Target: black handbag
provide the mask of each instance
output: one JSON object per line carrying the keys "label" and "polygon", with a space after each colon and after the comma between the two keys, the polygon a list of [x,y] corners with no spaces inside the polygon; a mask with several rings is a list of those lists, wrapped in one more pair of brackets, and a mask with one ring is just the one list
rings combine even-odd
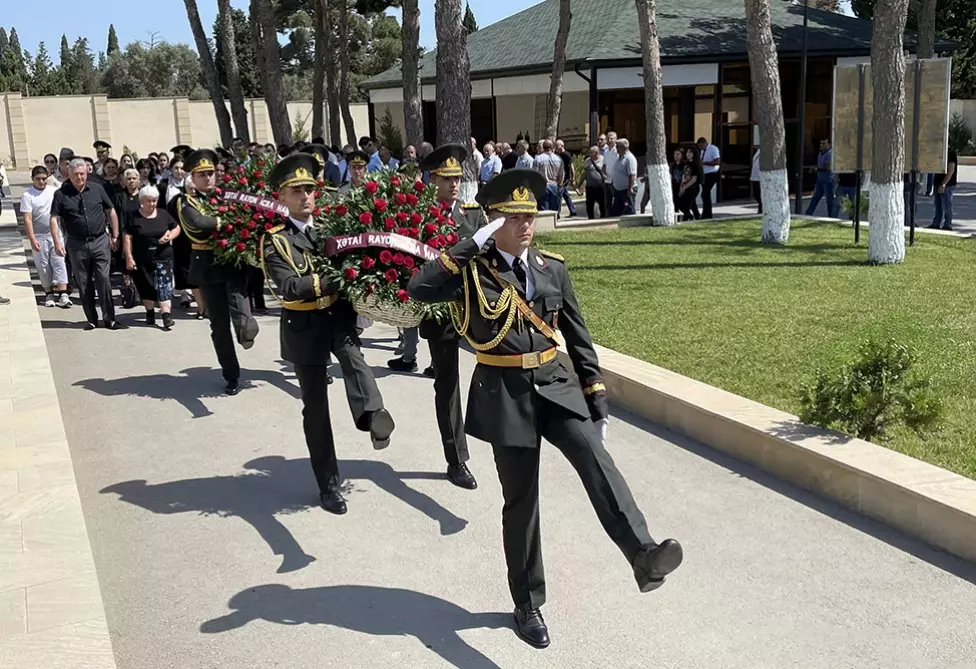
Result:
{"label": "black handbag", "polygon": [[125,309],[133,309],[139,302],[139,295],[137,289],[130,276],[126,275],[121,288],[121,306]]}

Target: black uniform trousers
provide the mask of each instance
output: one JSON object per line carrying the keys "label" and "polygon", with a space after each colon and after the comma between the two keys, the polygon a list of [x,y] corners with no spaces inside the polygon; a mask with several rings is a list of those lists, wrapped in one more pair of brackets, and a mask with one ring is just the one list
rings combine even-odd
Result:
{"label": "black uniform trousers", "polygon": [[[624,554],[630,565],[644,544],[653,544],[644,519],[626,482],[602,444],[594,423],[535,395],[538,440],[544,438],[562,452],[576,471],[604,530]],[[503,493],[502,526],[510,592],[517,607],[540,608],[546,601],[539,518],[539,476],[540,448],[510,447],[493,443],[494,458]]]}
{"label": "black uniform trousers", "polygon": [[303,428],[312,467],[320,492],[338,485],[338,466],[328,400],[327,365],[301,365],[295,364],[294,370],[300,386],[303,404]]}
{"label": "black uniform trousers", "polygon": [[720,171],[705,173],[703,177],[703,188],[701,194],[703,206],[702,207],[701,219],[712,219],[712,201],[711,196],[713,187],[718,183]]}
{"label": "black uniform trousers", "polygon": [[459,340],[454,337],[440,337],[427,340],[434,372],[434,397],[436,417],[446,461],[450,465],[466,462],[470,458],[464,428],[464,422],[460,389],[459,368]]}
{"label": "black uniform trousers", "polygon": [[369,423],[373,413],[383,408],[383,400],[375,380],[375,376],[362,354],[359,339],[350,331],[335,331],[332,352],[340,365],[348,403],[357,429],[367,432],[370,427]]}
{"label": "black uniform trousers", "polygon": [[232,324],[238,341],[242,342],[257,335],[257,323],[251,315],[246,294],[247,275],[243,272],[228,273],[227,279],[222,282],[200,285],[210,324],[212,341],[225,381],[233,381],[239,379],[240,367],[234,344],[234,336],[231,331]]}
{"label": "black uniform trousers", "polygon": [[85,239],[68,236],[66,240],[66,250],[70,259],[71,267],[86,318],[90,323],[98,324],[98,315],[95,306],[95,293],[97,292],[104,322],[115,321],[115,315],[110,275],[112,253],[108,234],[101,234],[93,238]]}

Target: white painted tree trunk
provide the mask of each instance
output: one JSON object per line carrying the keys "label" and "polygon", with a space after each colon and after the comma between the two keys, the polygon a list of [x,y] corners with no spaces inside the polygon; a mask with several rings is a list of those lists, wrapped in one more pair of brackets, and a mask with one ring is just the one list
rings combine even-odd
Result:
{"label": "white painted tree trunk", "polygon": [[894,183],[873,183],[870,190],[869,232],[868,236],[869,240],[868,248],[869,260],[874,263],[885,264],[897,263],[904,260],[905,252],[904,217],[905,213],[903,183],[899,181]]}
{"label": "white painted tree trunk", "polygon": [[673,226],[676,221],[674,206],[672,195],[670,170],[668,164],[647,164],[647,178],[646,187],[650,189],[650,206],[655,226]]}
{"label": "white painted tree trunk", "polygon": [[763,208],[762,231],[761,241],[768,243],[784,244],[788,242],[791,218],[787,172],[786,168],[767,171],[760,170],[760,183]]}

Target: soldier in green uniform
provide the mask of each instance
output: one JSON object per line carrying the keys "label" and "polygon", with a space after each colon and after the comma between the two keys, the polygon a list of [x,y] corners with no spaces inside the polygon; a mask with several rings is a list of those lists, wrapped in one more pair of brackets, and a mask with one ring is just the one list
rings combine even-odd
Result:
{"label": "soldier in green uniform", "polygon": [[371,369],[363,358],[354,329],[355,317],[351,304],[336,294],[337,287],[314,269],[312,256],[316,249],[311,230],[319,165],[313,154],[297,153],[284,159],[272,170],[270,181],[289,210],[289,220],[264,234],[260,243],[261,260],[269,284],[282,306],[280,322],[281,354],[283,359],[293,363],[302,393],[305,437],[323,508],[333,513],[344,514],[348,509],[340,491],[340,479],[329,410],[327,368],[332,352],[339,359],[354,420],[359,429],[370,433],[375,449],[388,447],[394,423],[382,400]]}
{"label": "soldier in green uniform", "polygon": [[351,189],[362,186],[366,180],[368,157],[363,151],[355,150],[346,155],[347,168],[350,181],[339,187],[338,192],[339,197],[343,197],[347,196]]}
{"label": "soldier in green uniform", "polygon": [[[512,169],[493,179],[477,196],[487,206],[492,222],[444,252],[438,261],[427,263],[409,283],[410,297],[426,302],[457,302],[452,311],[458,331],[465,335],[478,356],[468,398],[466,432],[491,444],[504,499],[502,525],[510,591],[515,603],[516,629],[521,639],[541,649],[549,645],[548,631],[539,609],[546,599],[539,527],[539,461],[542,438],[559,448],[575,469],[605,530],[627,558],[642,593],[657,589],[682,560],[682,547],[671,538],[657,544],[648,533],[645,520],[624,480],[604,446],[608,406],[598,359],[578,306],[563,258],[531,248],[537,200],[545,192],[546,179],[534,170]],[[579,383],[573,379],[557,357],[558,329],[562,334]]]}
{"label": "soldier in green uniform", "polygon": [[[447,465],[447,477],[453,484],[466,489],[474,489],[478,486],[475,478],[466,465],[469,455],[464,429],[458,365],[459,347],[459,336],[452,324],[426,320],[419,325],[419,335],[428,341],[432,364],[431,371],[434,378],[435,411]],[[421,163],[420,169],[430,171],[432,184],[436,187],[438,201],[451,203],[453,220],[457,223],[457,233],[462,240],[468,238],[486,222],[483,209],[478,203],[460,204],[459,199],[461,165],[467,158],[467,150],[461,144],[446,144],[432,151]],[[405,354],[388,362],[388,366],[395,371],[416,371],[416,339],[418,332],[407,330],[404,334]]]}
{"label": "soldier in green uniform", "polygon": [[196,195],[182,194],[177,209],[182,229],[192,246],[188,282],[200,287],[210,322],[212,342],[226,383],[225,392],[229,395],[236,395],[239,391],[240,368],[231,331],[232,323],[238,341],[245,350],[252,347],[259,330],[258,322],[251,315],[247,297],[247,269],[216,263],[210,244],[211,234],[220,223],[218,218],[205,215],[200,210],[200,200],[211,197],[215,187],[215,168],[218,154],[208,149],[200,149],[189,154],[184,161],[184,168],[191,176]]}

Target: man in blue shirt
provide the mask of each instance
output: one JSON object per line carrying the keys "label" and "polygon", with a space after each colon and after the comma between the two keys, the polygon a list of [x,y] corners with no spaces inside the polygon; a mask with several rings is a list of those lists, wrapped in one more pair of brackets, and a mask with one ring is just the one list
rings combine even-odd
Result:
{"label": "man in blue shirt", "polygon": [[373,138],[363,136],[359,142],[360,146],[364,153],[366,153],[369,159],[367,165],[367,172],[373,172],[381,170],[384,166],[380,158],[377,141]]}
{"label": "man in blue shirt", "polygon": [[382,169],[397,170],[400,164],[398,159],[392,156],[392,154],[386,146],[379,149],[379,157]]}
{"label": "man in blue shirt", "polygon": [[495,151],[495,146],[491,141],[484,145],[484,159],[481,166],[479,178],[481,187],[489,182],[502,171],[502,163]]}
{"label": "man in blue shirt", "polygon": [[821,139],[820,144],[820,150],[817,163],[817,175],[815,191],[806,212],[807,217],[813,215],[821,199],[826,197],[827,217],[834,217],[837,213],[834,209],[834,193],[835,179],[832,169],[832,156],[831,143],[829,139]]}

